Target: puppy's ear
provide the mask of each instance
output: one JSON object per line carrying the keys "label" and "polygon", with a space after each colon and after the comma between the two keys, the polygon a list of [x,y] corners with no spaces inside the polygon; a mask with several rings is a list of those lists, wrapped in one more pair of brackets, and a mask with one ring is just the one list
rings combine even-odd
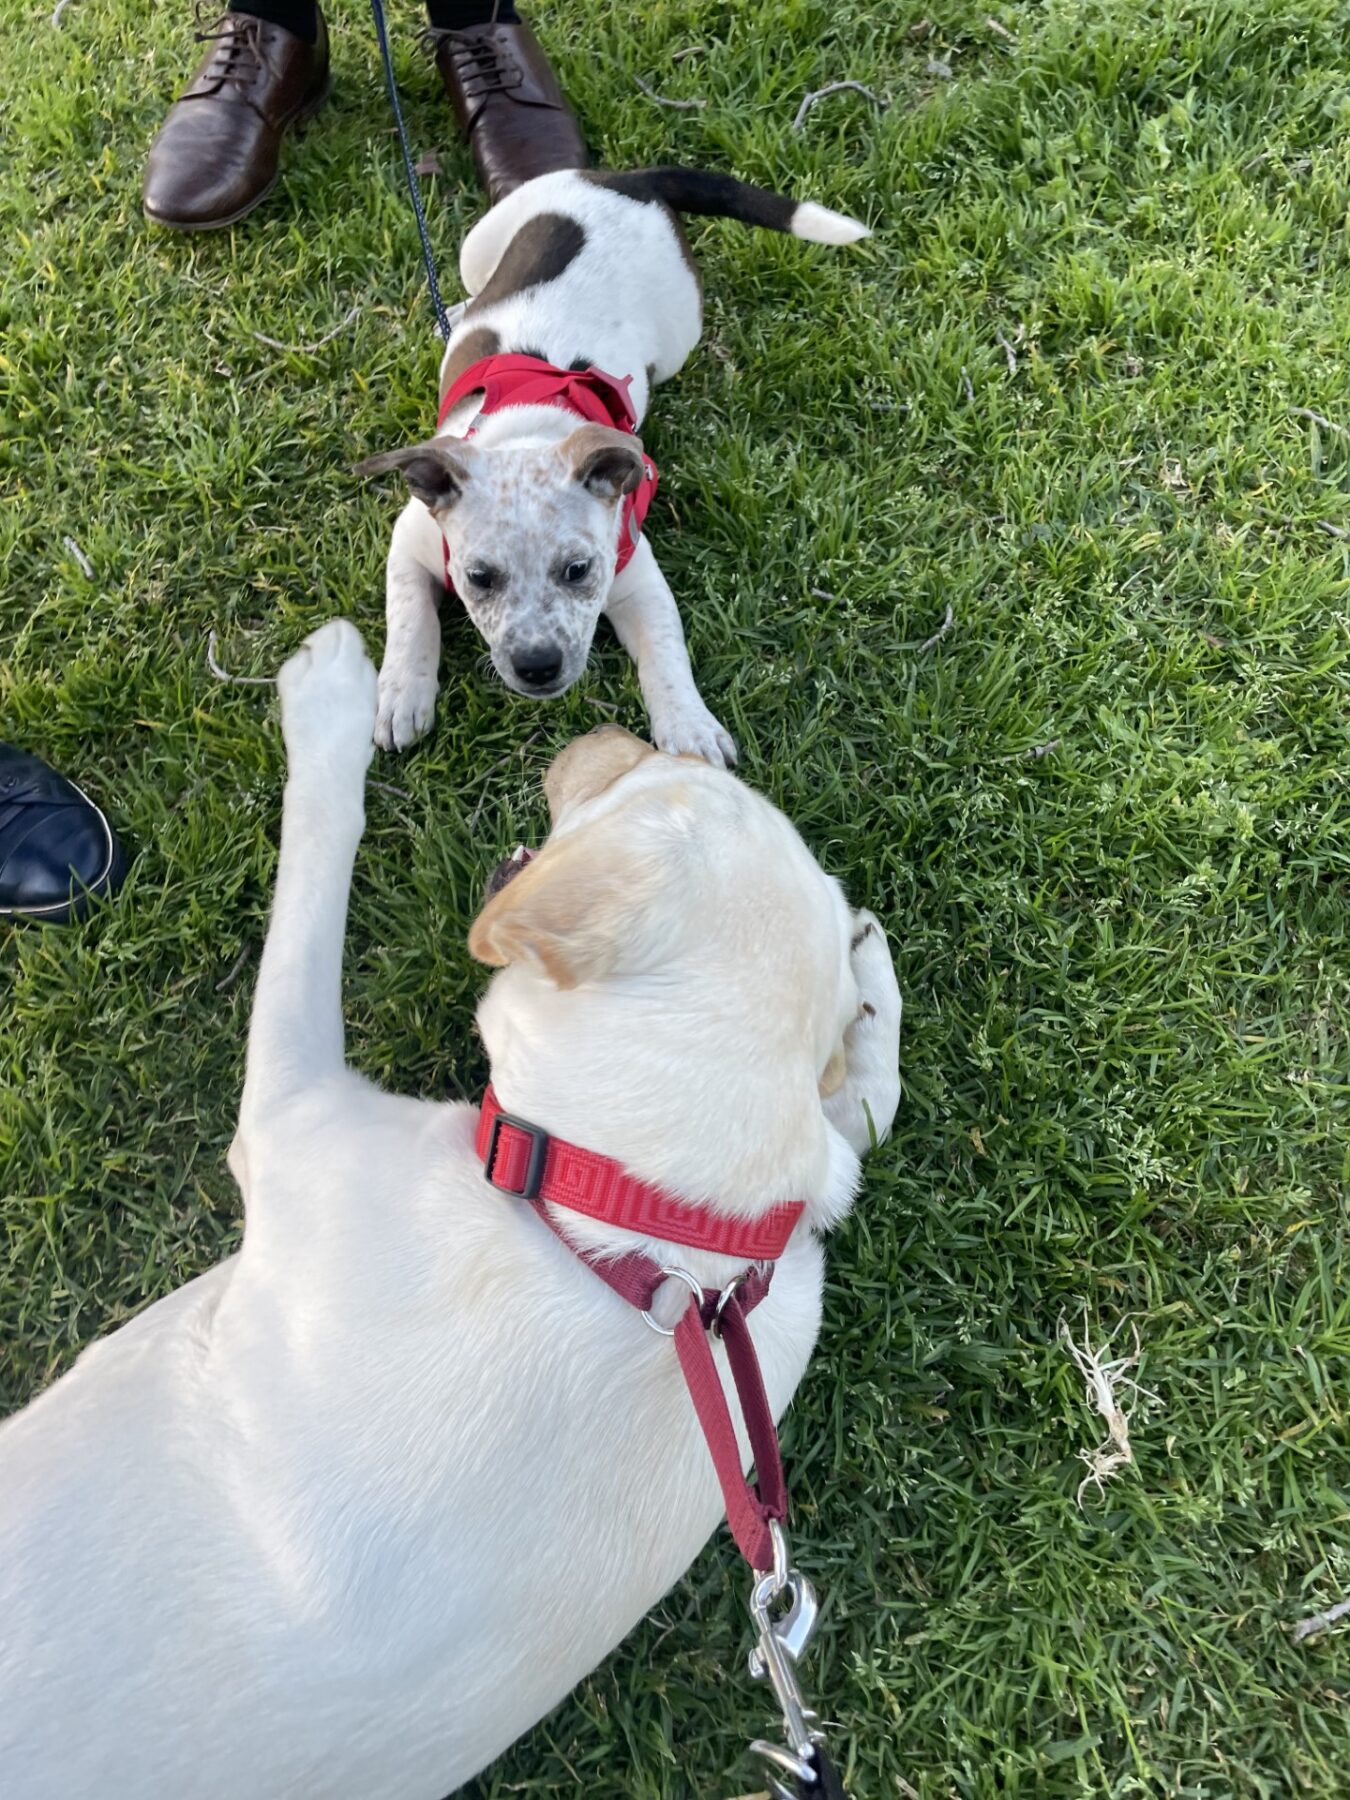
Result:
{"label": "puppy's ear", "polygon": [[596,424],[588,424],[571,433],[559,446],[559,452],[569,465],[572,477],[596,497],[610,504],[635,490],[644,475],[644,454],[641,442],[629,433]]}
{"label": "puppy's ear", "polygon": [[355,466],[354,473],[365,478],[396,469],[402,472],[412,493],[434,514],[444,513],[453,506],[470,480],[473,451],[457,441],[434,440],[373,456]]}
{"label": "puppy's ear", "polygon": [[656,901],[661,882],[658,857],[626,854],[621,832],[605,824],[551,842],[485,906],[471,928],[467,946],[477,960],[494,967],[534,961],[558,987],[566,989],[606,977],[633,948],[638,917]]}

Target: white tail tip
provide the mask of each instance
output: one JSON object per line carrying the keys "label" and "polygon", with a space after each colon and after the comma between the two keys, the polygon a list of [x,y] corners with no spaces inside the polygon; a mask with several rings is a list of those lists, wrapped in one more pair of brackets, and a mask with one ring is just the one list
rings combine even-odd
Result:
{"label": "white tail tip", "polygon": [[870,229],[858,220],[811,202],[804,202],[797,205],[791,219],[791,231],[793,235],[809,241],[833,245],[849,244],[870,236]]}

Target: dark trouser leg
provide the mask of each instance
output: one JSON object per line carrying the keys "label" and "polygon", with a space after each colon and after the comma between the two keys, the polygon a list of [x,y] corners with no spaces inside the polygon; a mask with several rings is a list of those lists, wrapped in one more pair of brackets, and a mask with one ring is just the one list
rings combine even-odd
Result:
{"label": "dark trouser leg", "polygon": [[426,8],[429,22],[433,30],[462,30],[476,26],[515,23],[518,17],[513,0],[427,0]]}
{"label": "dark trouser leg", "polygon": [[312,45],[317,40],[318,20],[316,0],[236,0],[230,10],[256,17],[283,28]]}

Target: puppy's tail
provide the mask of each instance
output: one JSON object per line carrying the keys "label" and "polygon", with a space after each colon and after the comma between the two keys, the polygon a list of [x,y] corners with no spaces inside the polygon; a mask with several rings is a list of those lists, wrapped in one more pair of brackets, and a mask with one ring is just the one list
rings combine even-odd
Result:
{"label": "puppy's tail", "polygon": [[809,241],[837,245],[855,242],[870,235],[869,228],[855,219],[811,202],[800,202],[724,174],[674,166],[667,166],[629,172],[597,172],[588,178],[634,200],[662,203],[678,213],[732,218],[751,225],[784,232]]}

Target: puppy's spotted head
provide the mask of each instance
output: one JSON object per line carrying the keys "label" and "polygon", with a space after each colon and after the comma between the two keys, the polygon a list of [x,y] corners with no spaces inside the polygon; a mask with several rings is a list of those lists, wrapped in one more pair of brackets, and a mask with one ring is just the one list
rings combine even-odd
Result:
{"label": "puppy's spotted head", "polygon": [[583,672],[597,621],[608,596],[617,561],[624,499],[643,480],[644,460],[641,442],[626,432],[587,423],[558,444],[527,447],[477,445],[468,439],[440,438],[368,459],[356,471],[366,476],[399,469],[416,499],[432,514],[446,541],[451,582],[490,649],[493,665],[508,687],[528,698],[553,698],[565,692]]}

